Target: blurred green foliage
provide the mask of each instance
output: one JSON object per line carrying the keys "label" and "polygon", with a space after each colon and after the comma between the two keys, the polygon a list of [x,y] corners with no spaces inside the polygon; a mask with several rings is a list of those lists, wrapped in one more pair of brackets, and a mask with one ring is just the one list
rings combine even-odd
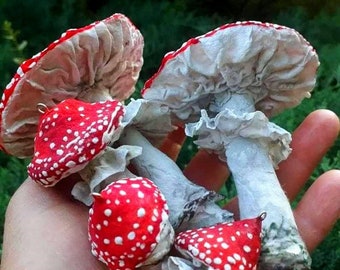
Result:
{"label": "blurred green foliage", "polygon": [[[164,54],[169,51],[179,48],[181,44],[191,37],[199,35],[227,22],[239,20],[261,20],[285,25],[296,29],[308,39],[318,52],[321,64],[318,74],[318,82],[311,99],[305,100],[296,108],[287,111],[272,120],[290,131],[294,130],[311,111],[321,108],[330,109],[340,116],[340,101],[339,97],[340,79],[340,11],[338,0],[323,1],[319,0],[289,0],[285,1],[261,0],[218,1],[208,0],[184,0],[164,1],[148,0],[144,1],[104,0],[0,0],[0,24],[2,30],[0,36],[0,88],[4,89],[22,60],[30,57],[44,48],[69,28],[79,27],[117,12],[126,14],[141,31],[145,39],[144,64],[134,97],[139,97],[138,91],[146,80],[156,71]],[[5,210],[9,200],[26,175],[25,162],[0,153],[0,234],[2,235]],[[313,254],[313,269],[332,270],[340,269],[340,223],[337,222],[332,232]],[[335,144],[316,169],[306,187],[310,186],[317,176],[332,168],[340,168],[340,139]],[[196,151],[191,139],[187,140],[178,161],[182,169]],[[226,200],[236,194],[232,181],[228,181],[226,186],[221,192],[226,196]]]}

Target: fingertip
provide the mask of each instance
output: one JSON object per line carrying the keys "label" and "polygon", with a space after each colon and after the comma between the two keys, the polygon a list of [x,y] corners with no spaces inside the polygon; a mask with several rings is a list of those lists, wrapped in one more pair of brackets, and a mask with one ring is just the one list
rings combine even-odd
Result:
{"label": "fingertip", "polygon": [[331,170],[326,172],[317,179],[307,191],[295,210],[294,211],[295,218],[302,237],[306,244],[309,251],[313,251],[327,235],[332,229],[334,225],[340,217],[340,170]]}

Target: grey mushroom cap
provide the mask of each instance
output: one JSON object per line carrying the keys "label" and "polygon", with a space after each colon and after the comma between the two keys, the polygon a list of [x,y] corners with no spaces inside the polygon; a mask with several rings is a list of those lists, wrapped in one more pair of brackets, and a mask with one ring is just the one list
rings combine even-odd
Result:
{"label": "grey mushroom cap", "polygon": [[168,53],[164,58],[158,72],[146,82],[142,92],[143,98],[161,101],[169,106],[177,120],[188,122],[197,121],[201,114],[201,109],[206,109],[215,113],[215,104],[222,101],[234,93],[241,94],[246,93],[252,97],[256,109],[264,112],[268,118],[288,108],[298,105],[304,97],[308,97],[316,82],[315,75],[319,62],[316,52],[303,36],[293,29],[273,24],[250,21],[227,24],[222,26],[204,35],[191,39],[185,43],[176,51]]}
{"label": "grey mushroom cap", "polygon": [[84,101],[93,102],[109,100],[113,98],[122,101],[132,94],[143,63],[143,36],[127,17],[121,14],[115,14],[103,20],[78,29],[71,29],[67,31],[58,39],[41,52],[24,62],[18,69],[12,80],[5,89],[0,106],[0,121],[1,125],[0,142],[0,148],[9,154],[22,158],[32,156],[33,152],[33,140],[35,136],[40,115],[36,107],[40,102],[51,108],[65,99],[75,98]]}

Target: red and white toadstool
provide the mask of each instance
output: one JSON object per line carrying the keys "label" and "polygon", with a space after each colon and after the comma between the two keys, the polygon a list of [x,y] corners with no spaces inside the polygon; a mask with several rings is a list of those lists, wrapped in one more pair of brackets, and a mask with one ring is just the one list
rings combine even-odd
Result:
{"label": "red and white toadstool", "polygon": [[40,116],[36,109],[36,103],[43,103],[50,109],[63,100],[73,98],[89,102],[94,102],[115,99],[122,101],[132,94],[143,63],[143,36],[127,17],[122,14],[115,14],[105,19],[77,29],[71,29],[62,34],[60,38],[52,43],[45,49],[21,64],[13,78],[4,91],[0,105],[0,148],[9,154],[19,157],[29,157],[33,155],[33,140],[37,131],[37,127]]}
{"label": "red and white toadstool", "polygon": [[38,133],[35,139],[35,149],[34,156],[28,167],[28,174],[34,181],[38,182],[47,187],[54,186],[57,182],[71,174],[80,171],[91,161],[101,154],[110,143],[117,139],[118,134],[121,132],[121,122],[124,112],[124,107],[118,100],[92,103],[88,103],[73,99],[67,99],[56,106],[50,109],[43,107],[44,111],[39,123]]}
{"label": "red and white toadstool", "polygon": [[132,270],[142,266],[155,263],[162,259],[169,251],[173,243],[174,237],[174,232],[168,220],[168,210],[165,198],[157,187],[149,179],[140,177],[128,178],[118,180],[110,184],[103,190],[99,193],[93,194],[94,202],[90,210],[89,223],[89,238],[92,248],[93,255],[106,264],[111,269]]}
{"label": "red and white toadstool", "polygon": [[274,170],[280,161],[286,159],[291,150],[289,146],[291,136],[287,131],[270,122],[267,117],[272,116],[287,108],[298,105],[304,97],[309,97],[316,81],[316,71],[319,63],[317,54],[310,44],[295,30],[274,24],[248,21],[227,24],[199,37],[191,39],[179,49],[166,55],[157,73],[147,81],[142,92],[144,98],[164,103],[169,107],[174,117],[174,122],[186,124],[186,135],[198,137],[196,144],[202,148],[214,151],[223,159],[227,161],[237,188],[241,215],[243,219],[253,216],[262,211],[266,211],[268,216],[263,224],[265,234],[261,261],[261,265],[270,269],[283,267],[308,268],[311,262],[306,248],[299,234],[290,205],[279,183]]}
{"label": "red and white toadstool", "polygon": [[242,220],[229,223],[221,223],[211,227],[185,231],[178,234],[175,239],[175,246],[185,258],[191,258],[195,267],[205,266],[215,270],[248,270],[256,269],[260,254],[261,246],[261,233],[262,221],[267,214],[263,213],[255,218]]}

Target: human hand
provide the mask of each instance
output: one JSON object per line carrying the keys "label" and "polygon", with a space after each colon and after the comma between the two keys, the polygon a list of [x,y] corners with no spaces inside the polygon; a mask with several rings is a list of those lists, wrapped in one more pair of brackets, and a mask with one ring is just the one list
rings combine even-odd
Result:
{"label": "human hand", "polygon": [[[25,181],[12,198],[7,210],[3,248],[2,269],[10,270],[15,269],[46,269],[93,270],[106,269],[102,263],[98,262],[90,252],[90,246],[87,236],[87,229],[88,207],[70,198],[70,191],[74,183],[78,180],[76,174],[62,181],[53,188],[46,189],[36,184],[29,179]],[[287,160],[281,163],[277,174],[290,200],[294,199],[317,165],[339,134],[340,126],[339,120],[335,114],[325,110],[318,110],[307,117],[294,133],[292,144],[293,152]],[[339,217],[340,213],[340,171],[332,170],[320,176],[308,190],[294,212],[295,217],[301,234],[309,250],[312,251],[325,237]],[[186,168],[184,172],[189,179],[210,189],[219,190],[229,173],[224,163],[220,162],[215,155],[210,155],[204,151],[199,151]],[[180,130],[169,135],[162,148],[163,152],[176,159],[184,139],[184,135]],[[237,198],[225,207],[238,215]]]}

